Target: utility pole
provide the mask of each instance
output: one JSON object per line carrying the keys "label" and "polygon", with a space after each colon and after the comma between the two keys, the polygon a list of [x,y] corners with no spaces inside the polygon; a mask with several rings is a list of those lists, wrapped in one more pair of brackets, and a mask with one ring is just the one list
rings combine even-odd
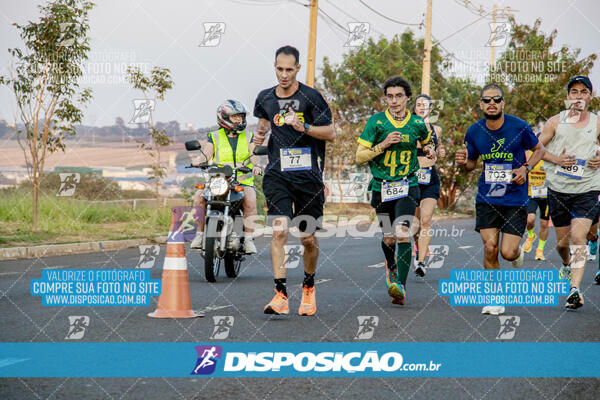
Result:
{"label": "utility pole", "polygon": [[430,93],[430,78],[431,56],[431,51],[432,47],[431,36],[432,10],[432,0],[427,0],[426,25],[425,37],[424,42],[424,55],[422,71],[422,84],[421,93],[429,95]]}
{"label": "utility pole", "polygon": [[496,24],[497,16],[498,5],[494,4],[493,9],[493,14],[492,21],[494,29],[491,34],[490,41],[491,45],[490,58],[490,68],[494,68],[495,64],[495,46],[493,45],[496,39],[497,28]]}
{"label": "utility pole", "polygon": [[[494,3],[492,16],[493,30],[490,37],[490,44],[491,49],[490,54],[490,68],[495,68],[495,46],[493,45],[496,39],[496,34],[498,33],[498,29],[496,24],[497,20],[497,15],[498,11],[503,11],[504,16],[508,17],[511,12],[515,12],[519,11],[510,7],[506,7],[500,8]],[[507,31],[503,33],[508,34]]]}
{"label": "utility pole", "polygon": [[309,37],[309,42],[307,60],[307,66],[306,85],[313,87],[315,79],[315,70],[316,48],[316,33],[317,27],[318,5],[318,0],[311,0],[310,5],[310,14]]}

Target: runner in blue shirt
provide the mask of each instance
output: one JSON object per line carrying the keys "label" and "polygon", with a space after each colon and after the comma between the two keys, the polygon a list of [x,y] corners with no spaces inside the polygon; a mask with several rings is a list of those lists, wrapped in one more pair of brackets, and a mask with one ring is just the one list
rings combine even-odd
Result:
{"label": "runner in blue shirt", "polygon": [[[540,143],[527,122],[513,116],[504,114],[504,99],[503,90],[495,84],[488,84],[482,89],[480,97],[480,107],[486,117],[471,125],[466,134],[465,143],[456,153],[456,162],[464,167],[466,173],[476,168],[478,157],[482,159],[484,166],[478,185],[478,191],[476,199],[476,229],[481,235],[484,246],[484,269],[499,269],[498,252],[507,260],[512,261],[513,267],[520,267],[523,262],[523,255],[519,244],[525,230],[527,217],[528,193],[527,176],[530,171],[541,159],[545,151],[544,146]],[[504,313],[504,307],[500,305],[483,307],[482,313],[498,315]],[[526,161],[525,150],[534,150],[528,162]],[[502,241],[500,242],[500,232],[502,232]]]}

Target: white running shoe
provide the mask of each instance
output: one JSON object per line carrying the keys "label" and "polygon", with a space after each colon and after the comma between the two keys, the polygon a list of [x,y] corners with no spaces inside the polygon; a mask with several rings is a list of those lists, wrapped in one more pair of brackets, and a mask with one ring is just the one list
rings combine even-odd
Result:
{"label": "white running shoe", "polygon": [[505,306],[484,306],[482,310],[482,314],[497,315],[499,315],[504,314],[505,310]]}
{"label": "white running shoe", "polygon": [[245,253],[248,254],[255,254],[257,253],[257,249],[253,241],[253,239],[246,237],[244,240],[243,248]]}
{"label": "white running shoe", "polygon": [[203,232],[197,232],[193,240],[190,245],[191,248],[194,249],[202,249],[203,241]]}
{"label": "white running shoe", "polygon": [[519,247],[519,257],[511,262],[513,267],[516,268],[522,267],[524,259],[524,254],[523,249],[520,245]]}

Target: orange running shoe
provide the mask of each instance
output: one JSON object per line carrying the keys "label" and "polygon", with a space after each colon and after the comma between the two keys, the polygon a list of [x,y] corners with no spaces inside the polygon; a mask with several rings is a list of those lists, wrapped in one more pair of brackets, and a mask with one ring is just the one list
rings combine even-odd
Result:
{"label": "orange running shoe", "polygon": [[304,316],[313,316],[316,312],[316,303],[315,290],[314,286],[310,288],[303,286],[302,291],[303,292],[301,304],[298,311],[299,315]]}
{"label": "orange running shoe", "polygon": [[265,314],[285,315],[289,314],[289,302],[288,297],[281,292],[275,290],[276,293],[270,303],[265,306],[264,311]]}
{"label": "orange running shoe", "polygon": [[536,240],[537,236],[534,232],[534,236],[532,237],[530,237],[528,236],[525,242],[525,244],[523,248],[523,250],[525,253],[529,253],[532,249],[533,242]]}
{"label": "orange running shoe", "polygon": [[536,251],[535,260],[545,260],[545,259],[542,248],[541,250],[539,247]]}

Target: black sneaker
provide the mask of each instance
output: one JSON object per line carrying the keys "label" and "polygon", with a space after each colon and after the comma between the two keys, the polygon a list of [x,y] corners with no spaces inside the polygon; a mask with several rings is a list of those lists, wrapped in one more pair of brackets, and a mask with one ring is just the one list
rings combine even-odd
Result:
{"label": "black sneaker", "polygon": [[425,266],[423,262],[418,262],[416,267],[415,270],[416,275],[420,277],[424,277],[426,274],[426,270]]}
{"label": "black sneaker", "polygon": [[577,309],[583,306],[584,302],[582,294],[581,294],[577,288],[573,287],[572,287],[570,292],[566,300],[566,302],[565,307],[569,309]]}

